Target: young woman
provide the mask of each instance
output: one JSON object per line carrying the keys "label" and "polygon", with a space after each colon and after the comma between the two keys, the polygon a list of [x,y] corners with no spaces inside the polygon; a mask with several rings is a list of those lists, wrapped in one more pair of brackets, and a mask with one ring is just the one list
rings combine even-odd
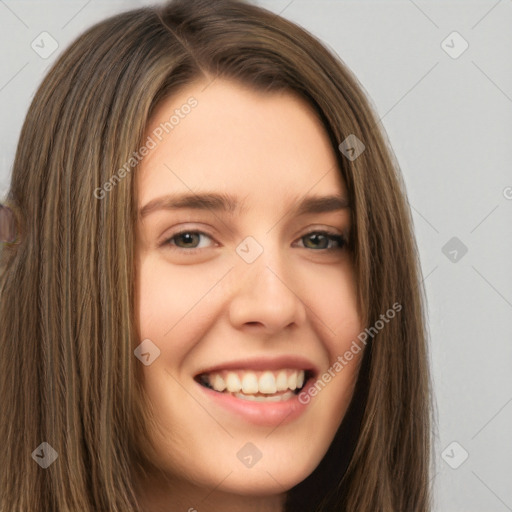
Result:
{"label": "young woman", "polygon": [[77,39],[55,63],[34,97],[21,133],[4,212],[12,211],[17,232],[0,247],[0,389],[4,406],[0,427],[4,448],[0,453],[0,510],[146,512],[429,511],[429,478],[431,409],[423,291],[419,262],[404,185],[394,156],[362,89],[343,63],[303,29],[277,15],[239,0],[179,0],[127,12],[98,23]]}

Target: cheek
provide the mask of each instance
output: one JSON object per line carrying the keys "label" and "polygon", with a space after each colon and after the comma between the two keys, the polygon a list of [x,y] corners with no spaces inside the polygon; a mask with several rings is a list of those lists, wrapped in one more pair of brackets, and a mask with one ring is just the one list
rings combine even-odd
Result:
{"label": "cheek", "polygon": [[141,340],[149,337],[161,350],[162,361],[176,366],[201,336],[211,321],[213,309],[209,292],[225,271],[221,269],[213,272],[204,270],[195,265],[185,265],[178,267],[157,256],[148,256],[140,259],[137,282],[138,298],[138,316]]}
{"label": "cheek", "polygon": [[138,283],[139,301],[139,320],[143,336],[151,332],[161,337],[165,336],[182,317],[184,318],[196,293],[197,279],[187,275],[187,272],[177,272],[170,264],[164,265],[160,258],[150,256],[140,259],[140,269]]}
{"label": "cheek", "polygon": [[318,273],[314,279],[308,279],[309,283],[303,290],[303,296],[307,298],[306,303],[314,313],[311,318],[316,319],[322,328],[323,337],[331,358],[343,353],[350,344],[363,329],[360,312],[357,303],[357,288],[354,271],[351,264],[344,262],[338,267],[333,267],[326,272]]}
{"label": "cheek", "polygon": [[314,313],[311,318],[316,319],[317,331],[322,340],[328,356],[328,367],[325,372],[317,377],[318,387],[318,393],[315,397],[321,410],[325,412],[325,420],[327,424],[335,424],[342,420],[343,413],[338,417],[333,411],[340,412],[344,411],[350,400],[357,377],[362,356],[364,352],[364,345],[356,344],[358,335],[364,330],[357,304],[357,291],[354,273],[349,265],[345,267],[336,268],[330,273],[325,273],[314,280],[314,285],[309,286],[305,291],[305,295],[308,299],[308,305]]}

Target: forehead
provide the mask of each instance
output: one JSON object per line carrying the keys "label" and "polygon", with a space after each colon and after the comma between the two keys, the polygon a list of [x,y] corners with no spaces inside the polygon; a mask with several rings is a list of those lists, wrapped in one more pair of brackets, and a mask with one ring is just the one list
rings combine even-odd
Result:
{"label": "forehead", "polygon": [[247,198],[249,203],[255,195],[271,204],[288,195],[346,193],[334,150],[324,127],[311,106],[295,94],[287,91],[267,93],[258,92],[232,81],[218,78],[211,83],[195,82],[160,103],[147,126],[145,138],[152,137],[157,144],[142,160],[137,173],[140,203],[144,203],[165,192],[189,192],[207,188],[240,195]]}

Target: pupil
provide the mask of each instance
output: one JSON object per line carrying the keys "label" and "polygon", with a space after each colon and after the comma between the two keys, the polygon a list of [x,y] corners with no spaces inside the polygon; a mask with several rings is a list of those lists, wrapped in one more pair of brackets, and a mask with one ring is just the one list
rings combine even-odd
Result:
{"label": "pupil", "polygon": [[314,241],[315,244],[318,243],[318,238],[320,237],[325,238],[324,235],[320,234],[314,234],[309,236],[309,239]]}
{"label": "pupil", "polygon": [[184,238],[185,244],[187,244],[193,243],[193,236],[198,236],[195,234],[187,233],[183,233],[185,234],[180,235],[183,240]]}

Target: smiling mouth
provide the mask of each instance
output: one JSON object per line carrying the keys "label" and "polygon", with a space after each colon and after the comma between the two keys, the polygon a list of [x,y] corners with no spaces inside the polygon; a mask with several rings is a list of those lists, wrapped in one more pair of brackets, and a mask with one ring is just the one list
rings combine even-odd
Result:
{"label": "smiling mouth", "polygon": [[314,375],[312,370],[289,369],[285,368],[277,371],[227,370],[215,371],[198,375],[194,378],[200,385],[218,393],[231,395],[244,400],[261,401],[286,401],[300,393],[307,383]]}

